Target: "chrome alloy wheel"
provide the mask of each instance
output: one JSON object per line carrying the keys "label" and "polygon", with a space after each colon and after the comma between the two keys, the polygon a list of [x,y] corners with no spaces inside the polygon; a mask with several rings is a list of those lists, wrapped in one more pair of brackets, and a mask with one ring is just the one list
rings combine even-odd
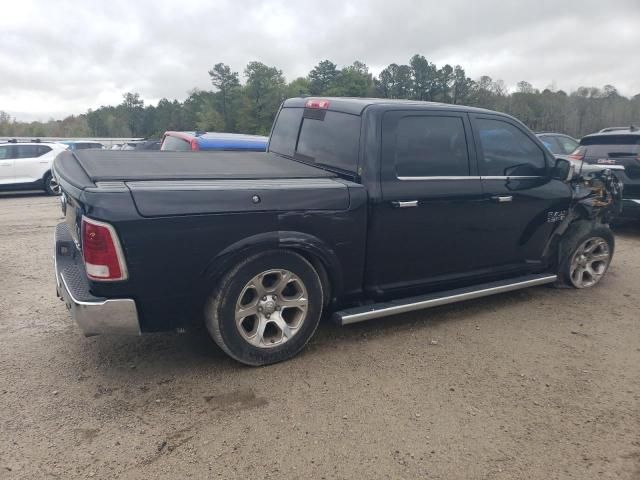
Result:
{"label": "chrome alloy wheel", "polygon": [[594,237],[583,242],[575,252],[571,260],[570,275],[572,284],[577,288],[585,288],[590,287],[599,282],[608,268],[611,258],[610,248],[607,242],[601,237]]}
{"label": "chrome alloy wheel", "polygon": [[61,192],[61,188],[57,181],[52,174],[49,178],[48,182],[49,186],[48,184],[50,190],[58,196]]}
{"label": "chrome alloy wheel", "polygon": [[243,289],[236,303],[235,314],[236,325],[241,335],[252,345],[259,348],[272,348],[284,344],[298,332],[306,319],[308,310],[308,295],[306,287],[300,278],[288,270],[272,269],[261,273],[252,278]]}

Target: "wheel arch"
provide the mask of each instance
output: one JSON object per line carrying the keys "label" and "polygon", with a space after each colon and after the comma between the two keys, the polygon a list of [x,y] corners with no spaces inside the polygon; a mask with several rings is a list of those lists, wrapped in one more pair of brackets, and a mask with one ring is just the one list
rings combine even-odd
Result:
{"label": "wheel arch", "polygon": [[235,265],[248,256],[264,251],[278,249],[284,249],[292,251],[304,257],[312,265],[319,275],[324,292],[325,304],[327,304],[342,291],[342,272],[341,265],[333,249],[325,242],[316,236],[302,232],[290,231],[274,231],[254,235],[233,243],[219,253],[209,261],[203,272],[203,276],[210,282],[217,283],[222,277],[227,272]]}

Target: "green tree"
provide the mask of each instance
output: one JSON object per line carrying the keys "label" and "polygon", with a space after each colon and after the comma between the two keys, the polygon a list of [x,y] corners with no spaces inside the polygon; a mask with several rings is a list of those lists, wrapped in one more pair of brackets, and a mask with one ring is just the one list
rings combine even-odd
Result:
{"label": "green tree", "polygon": [[438,74],[436,66],[428,61],[424,56],[416,54],[410,60],[411,75],[413,83],[412,90],[414,99],[424,101],[430,101],[434,99],[438,90]]}
{"label": "green tree", "polygon": [[309,90],[312,95],[326,95],[329,90],[337,86],[337,81],[339,76],[339,72],[336,65],[328,60],[324,60],[311,70],[308,77],[309,79]]}
{"label": "green tree", "polygon": [[242,120],[245,131],[268,135],[274,117],[284,97],[286,83],[281,70],[274,67],[270,67],[260,62],[254,61],[248,64],[244,72],[247,81],[244,89],[245,99]]}
{"label": "green tree", "polygon": [[464,70],[460,65],[455,65],[453,73],[452,100],[453,104],[466,104],[470,101],[474,87],[474,83],[466,74]]}
{"label": "green tree", "polygon": [[229,66],[222,63],[217,63],[209,73],[213,86],[217,88],[221,102],[222,111],[222,115],[224,122],[224,128],[228,130],[232,129],[233,123],[231,120],[229,111],[234,99],[237,95],[240,85],[238,72],[233,72]]}
{"label": "green tree", "polygon": [[407,65],[399,65],[394,63],[385,68],[380,74],[378,79],[375,83],[378,91],[381,96],[386,98],[401,99],[411,98],[413,81],[412,82],[411,68]]}
{"label": "green tree", "polygon": [[301,96],[308,96],[310,93],[310,83],[308,79],[303,77],[297,78],[287,85],[286,90],[286,98],[296,97]]}
{"label": "green tree", "polygon": [[135,136],[140,134],[142,130],[142,124],[144,108],[144,102],[140,97],[139,93],[134,93],[128,92],[123,95],[123,101],[121,105],[123,108],[125,116],[125,120],[130,132],[131,136]]}

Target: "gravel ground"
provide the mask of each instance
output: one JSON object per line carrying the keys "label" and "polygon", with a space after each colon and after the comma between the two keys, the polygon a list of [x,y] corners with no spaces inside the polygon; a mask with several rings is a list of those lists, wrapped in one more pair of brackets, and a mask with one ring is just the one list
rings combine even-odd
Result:
{"label": "gravel ground", "polygon": [[540,287],[427,311],[403,315],[341,329],[325,321],[305,351],[291,361],[259,369],[244,367],[227,358],[204,333],[150,335],[136,338],[83,337],[55,293],[51,257],[52,230],[61,217],[57,199],[38,195],[3,195],[0,204],[0,479],[72,478],[243,478],[543,479],[640,478],[640,321],[637,304],[640,291],[640,227],[619,230],[616,256],[606,279],[596,289],[581,291]]}

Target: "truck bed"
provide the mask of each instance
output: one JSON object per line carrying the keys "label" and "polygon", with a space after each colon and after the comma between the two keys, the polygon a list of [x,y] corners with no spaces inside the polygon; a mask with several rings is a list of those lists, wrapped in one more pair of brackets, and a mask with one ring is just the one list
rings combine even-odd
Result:
{"label": "truck bed", "polygon": [[90,150],[66,151],[55,160],[55,172],[79,189],[95,186],[95,182],[175,180],[213,180],[236,179],[241,180],[264,179],[302,179],[336,177],[333,173],[267,152],[187,152],[153,151],[124,151]]}

